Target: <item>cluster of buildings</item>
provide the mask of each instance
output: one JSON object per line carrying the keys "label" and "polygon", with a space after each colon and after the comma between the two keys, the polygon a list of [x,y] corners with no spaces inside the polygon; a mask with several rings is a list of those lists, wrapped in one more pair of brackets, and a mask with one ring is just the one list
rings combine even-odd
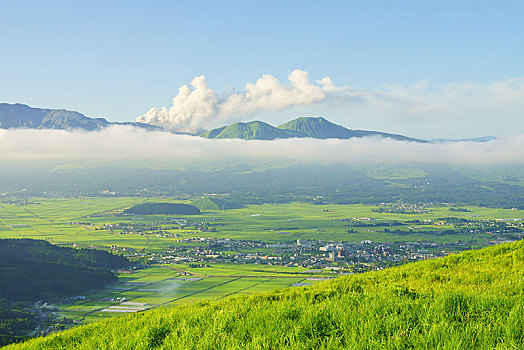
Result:
{"label": "cluster of buildings", "polygon": [[[489,234],[492,238],[486,239],[484,245],[495,244],[524,238],[524,223],[519,219],[503,220],[489,220],[476,217],[466,218],[447,217],[434,219],[416,219],[408,221],[382,220],[365,217],[356,217],[346,219],[333,219],[342,223],[349,228],[348,232],[357,228],[367,227],[375,229],[380,228],[380,232],[390,232],[395,234],[408,235],[419,233],[438,236],[450,234],[462,234],[464,239],[448,243],[438,243],[431,241],[393,242],[375,242],[371,240],[353,241],[328,241],[299,239],[295,242],[269,243],[257,240],[238,240],[226,238],[197,237],[200,232],[209,232],[209,226],[204,223],[190,222],[185,219],[166,218],[166,222],[154,224],[135,222],[104,224],[100,229],[122,234],[155,235],[161,237],[171,237],[176,238],[181,236],[169,231],[185,228],[185,234],[194,235],[190,238],[180,238],[164,251],[146,252],[121,249],[129,257],[138,257],[153,263],[182,263],[204,264],[216,262],[223,262],[244,264],[248,263],[289,266],[300,266],[310,268],[324,268],[332,266],[347,266],[356,271],[378,269],[411,261],[429,259],[479,246],[478,234]],[[398,204],[395,210],[424,211],[424,206]],[[469,242],[466,237],[476,238]],[[115,245],[113,251],[120,251]]]}
{"label": "cluster of buildings", "polygon": [[167,264],[172,263],[197,263],[201,264],[216,263],[237,263],[244,264],[248,263],[287,266],[299,266],[313,269],[334,266],[345,266],[357,271],[375,269],[380,269],[410,261],[422,260],[446,255],[451,252],[461,251],[472,248],[468,242],[459,241],[451,243],[438,243],[426,241],[418,242],[373,242],[369,240],[358,242],[327,242],[320,240],[308,240],[300,239],[293,243],[281,243],[269,244],[261,241],[237,240],[222,238],[216,238],[197,237],[179,241],[185,244],[172,247],[161,253],[152,253],[147,256],[151,263]]}
{"label": "cluster of buildings", "polygon": [[426,208],[427,204],[420,204],[398,203],[381,203],[376,206],[372,211],[382,213],[389,213],[410,214],[424,214],[428,212]]}

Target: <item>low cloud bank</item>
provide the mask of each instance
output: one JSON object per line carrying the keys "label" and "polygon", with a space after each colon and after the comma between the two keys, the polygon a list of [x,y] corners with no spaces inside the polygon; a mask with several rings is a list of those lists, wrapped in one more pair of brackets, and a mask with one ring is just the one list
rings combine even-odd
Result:
{"label": "low cloud bank", "polygon": [[269,141],[248,141],[231,139],[221,140],[211,140],[193,136],[171,134],[166,132],[149,132],[128,126],[115,126],[96,132],[89,132],[53,130],[0,130],[0,160],[88,160],[92,159],[101,160],[156,160],[160,159],[173,160],[215,160],[219,159],[323,161],[342,162],[365,161],[389,162],[394,161],[446,162],[451,163],[482,164],[507,163],[524,164],[524,134],[481,143],[466,142],[429,144],[395,141],[390,139],[374,138],[357,138],[346,140],[330,139],[326,140],[310,139],[288,139]]}

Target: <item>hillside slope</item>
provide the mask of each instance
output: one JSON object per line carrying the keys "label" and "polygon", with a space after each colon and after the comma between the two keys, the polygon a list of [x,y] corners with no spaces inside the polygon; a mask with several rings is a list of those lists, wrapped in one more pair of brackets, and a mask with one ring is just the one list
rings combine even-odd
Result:
{"label": "hillside slope", "polygon": [[246,123],[239,122],[226,126],[208,131],[199,136],[211,139],[233,139],[256,140],[269,140],[289,138],[303,138],[307,137],[321,139],[328,139],[332,138],[341,139],[347,139],[355,137],[376,137],[389,138],[400,141],[428,142],[400,135],[381,132],[361,130],[354,130],[332,123],[321,117],[301,117],[276,127],[260,121],[254,121]]}
{"label": "hillside slope", "polygon": [[346,139],[355,136],[352,130],[330,122],[322,117],[301,117],[278,126],[279,129],[296,131],[302,133],[308,137],[324,139],[327,138],[333,138]]}
{"label": "hillside slope", "polygon": [[253,122],[244,123],[240,122],[232,124],[228,126],[212,130],[200,135],[200,137],[218,139],[227,139],[232,138],[248,140],[268,140],[297,137],[303,137],[306,135],[290,130],[283,130],[270,125],[264,122],[258,121],[251,121]]}
{"label": "hillside slope", "polygon": [[428,261],[410,264],[382,271],[344,277],[305,288],[287,289],[168,309],[159,309],[123,318],[106,320],[21,344],[14,349],[152,349],[337,349],[342,348],[377,349],[469,349],[473,348],[492,349],[515,349],[524,347],[524,242],[521,241]]}
{"label": "hillside slope", "polygon": [[279,129],[292,131],[303,134],[308,137],[323,139],[333,138],[342,139],[347,139],[355,137],[376,137],[389,138],[400,141],[411,141],[422,142],[424,141],[396,134],[372,131],[349,129],[340,125],[335,124],[321,117],[301,117],[278,126]]}

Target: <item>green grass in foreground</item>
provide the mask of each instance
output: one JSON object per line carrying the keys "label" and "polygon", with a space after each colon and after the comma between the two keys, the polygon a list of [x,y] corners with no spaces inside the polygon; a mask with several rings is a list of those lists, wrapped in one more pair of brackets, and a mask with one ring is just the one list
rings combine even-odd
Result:
{"label": "green grass in foreground", "polygon": [[295,349],[476,349],[523,349],[524,342],[524,242],[491,247],[433,260],[410,264],[382,271],[349,276],[303,288],[287,289],[169,308],[163,308],[127,317],[110,319],[27,342],[13,347],[17,349]]}

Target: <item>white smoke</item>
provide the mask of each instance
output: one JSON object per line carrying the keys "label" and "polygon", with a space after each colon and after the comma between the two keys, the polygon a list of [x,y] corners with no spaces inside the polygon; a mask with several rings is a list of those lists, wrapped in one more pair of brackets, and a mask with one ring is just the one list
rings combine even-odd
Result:
{"label": "white smoke", "polygon": [[145,114],[137,118],[138,122],[151,124],[178,131],[196,131],[203,122],[217,113],[217,96],[211,89],[207,88],[206,77],[202,75],[193,79],[191,83],[194,89],[192,91],[186,84],[179,88],[178,94],[173,99],[173,106],[168,109],[165,107],[160,108],[153,107]]}
{"label": "white smoke", "polygon": [[226,117],[231,115],[246,114],[251,114],[258,111],[268,110],[271,111],[284,109],[290,106],[299,105],[306,105],[321,101],[326,98],[325,91],[326,87],[330,88],[334,84],[328,76],[318,81],[321,86],[315,85],[309,81],[309,73],[301,70],[295,70],[290,73],[288,78],[290,85],[286,86],[282,85],[275,77],[266,74],[254,84],[247,83],[245,87],[245,92],[231,95],[220,106],[219,117]]}
{"label": "white smoke", "polygon": [[507,163],[524,164],[524,134],[481,143],[466,142],[446,143],[425,143],[405,142],[379,138],[355,138],[346,140],[332,139],[323,140],[307,138],[274,140],[270,141],[249,141],[234,139],[215,140],[186,135],[179,135],[166,132],[148,132],[141,129],[123,126],[114,126],[95,132],[23,129],[13,130],[0,130],[0,160],[30,161],[35,160],[108,160],[143,160],[145,165],[148,160],[204,160],[231,159],[255,161],[262,160],[307,161],[324,161],[345,163],[357,161],[403,161],[436,162],[463,164],[492,164]]}
{"label": "white smoke", "polygon": [[146,113],[138,117],[136,121],[164,127],[168,130],[194,132],[204,127],[208,127],[219,121],[227,121],[241,115],[251,115],[259,111],[274,111],[297,105],[306,105],[321,101],[326,98],[325,92],[333,89],[335,85],[329,76],[319,80],[316,85],[309,81],[309,72],[301,70],[293,70],[288,77],[288,84],[284,85],[271,75],[265,74],[254,83],[247,83],[243,92],[230,94],[220,100],[216,93],[207,87],[205,75],[195,77],[191,83],[193,89],[186,85],[179,88],[179,92],[173,99],[173,104],[169,109],[165,107],[159,108],[153,107]]}

